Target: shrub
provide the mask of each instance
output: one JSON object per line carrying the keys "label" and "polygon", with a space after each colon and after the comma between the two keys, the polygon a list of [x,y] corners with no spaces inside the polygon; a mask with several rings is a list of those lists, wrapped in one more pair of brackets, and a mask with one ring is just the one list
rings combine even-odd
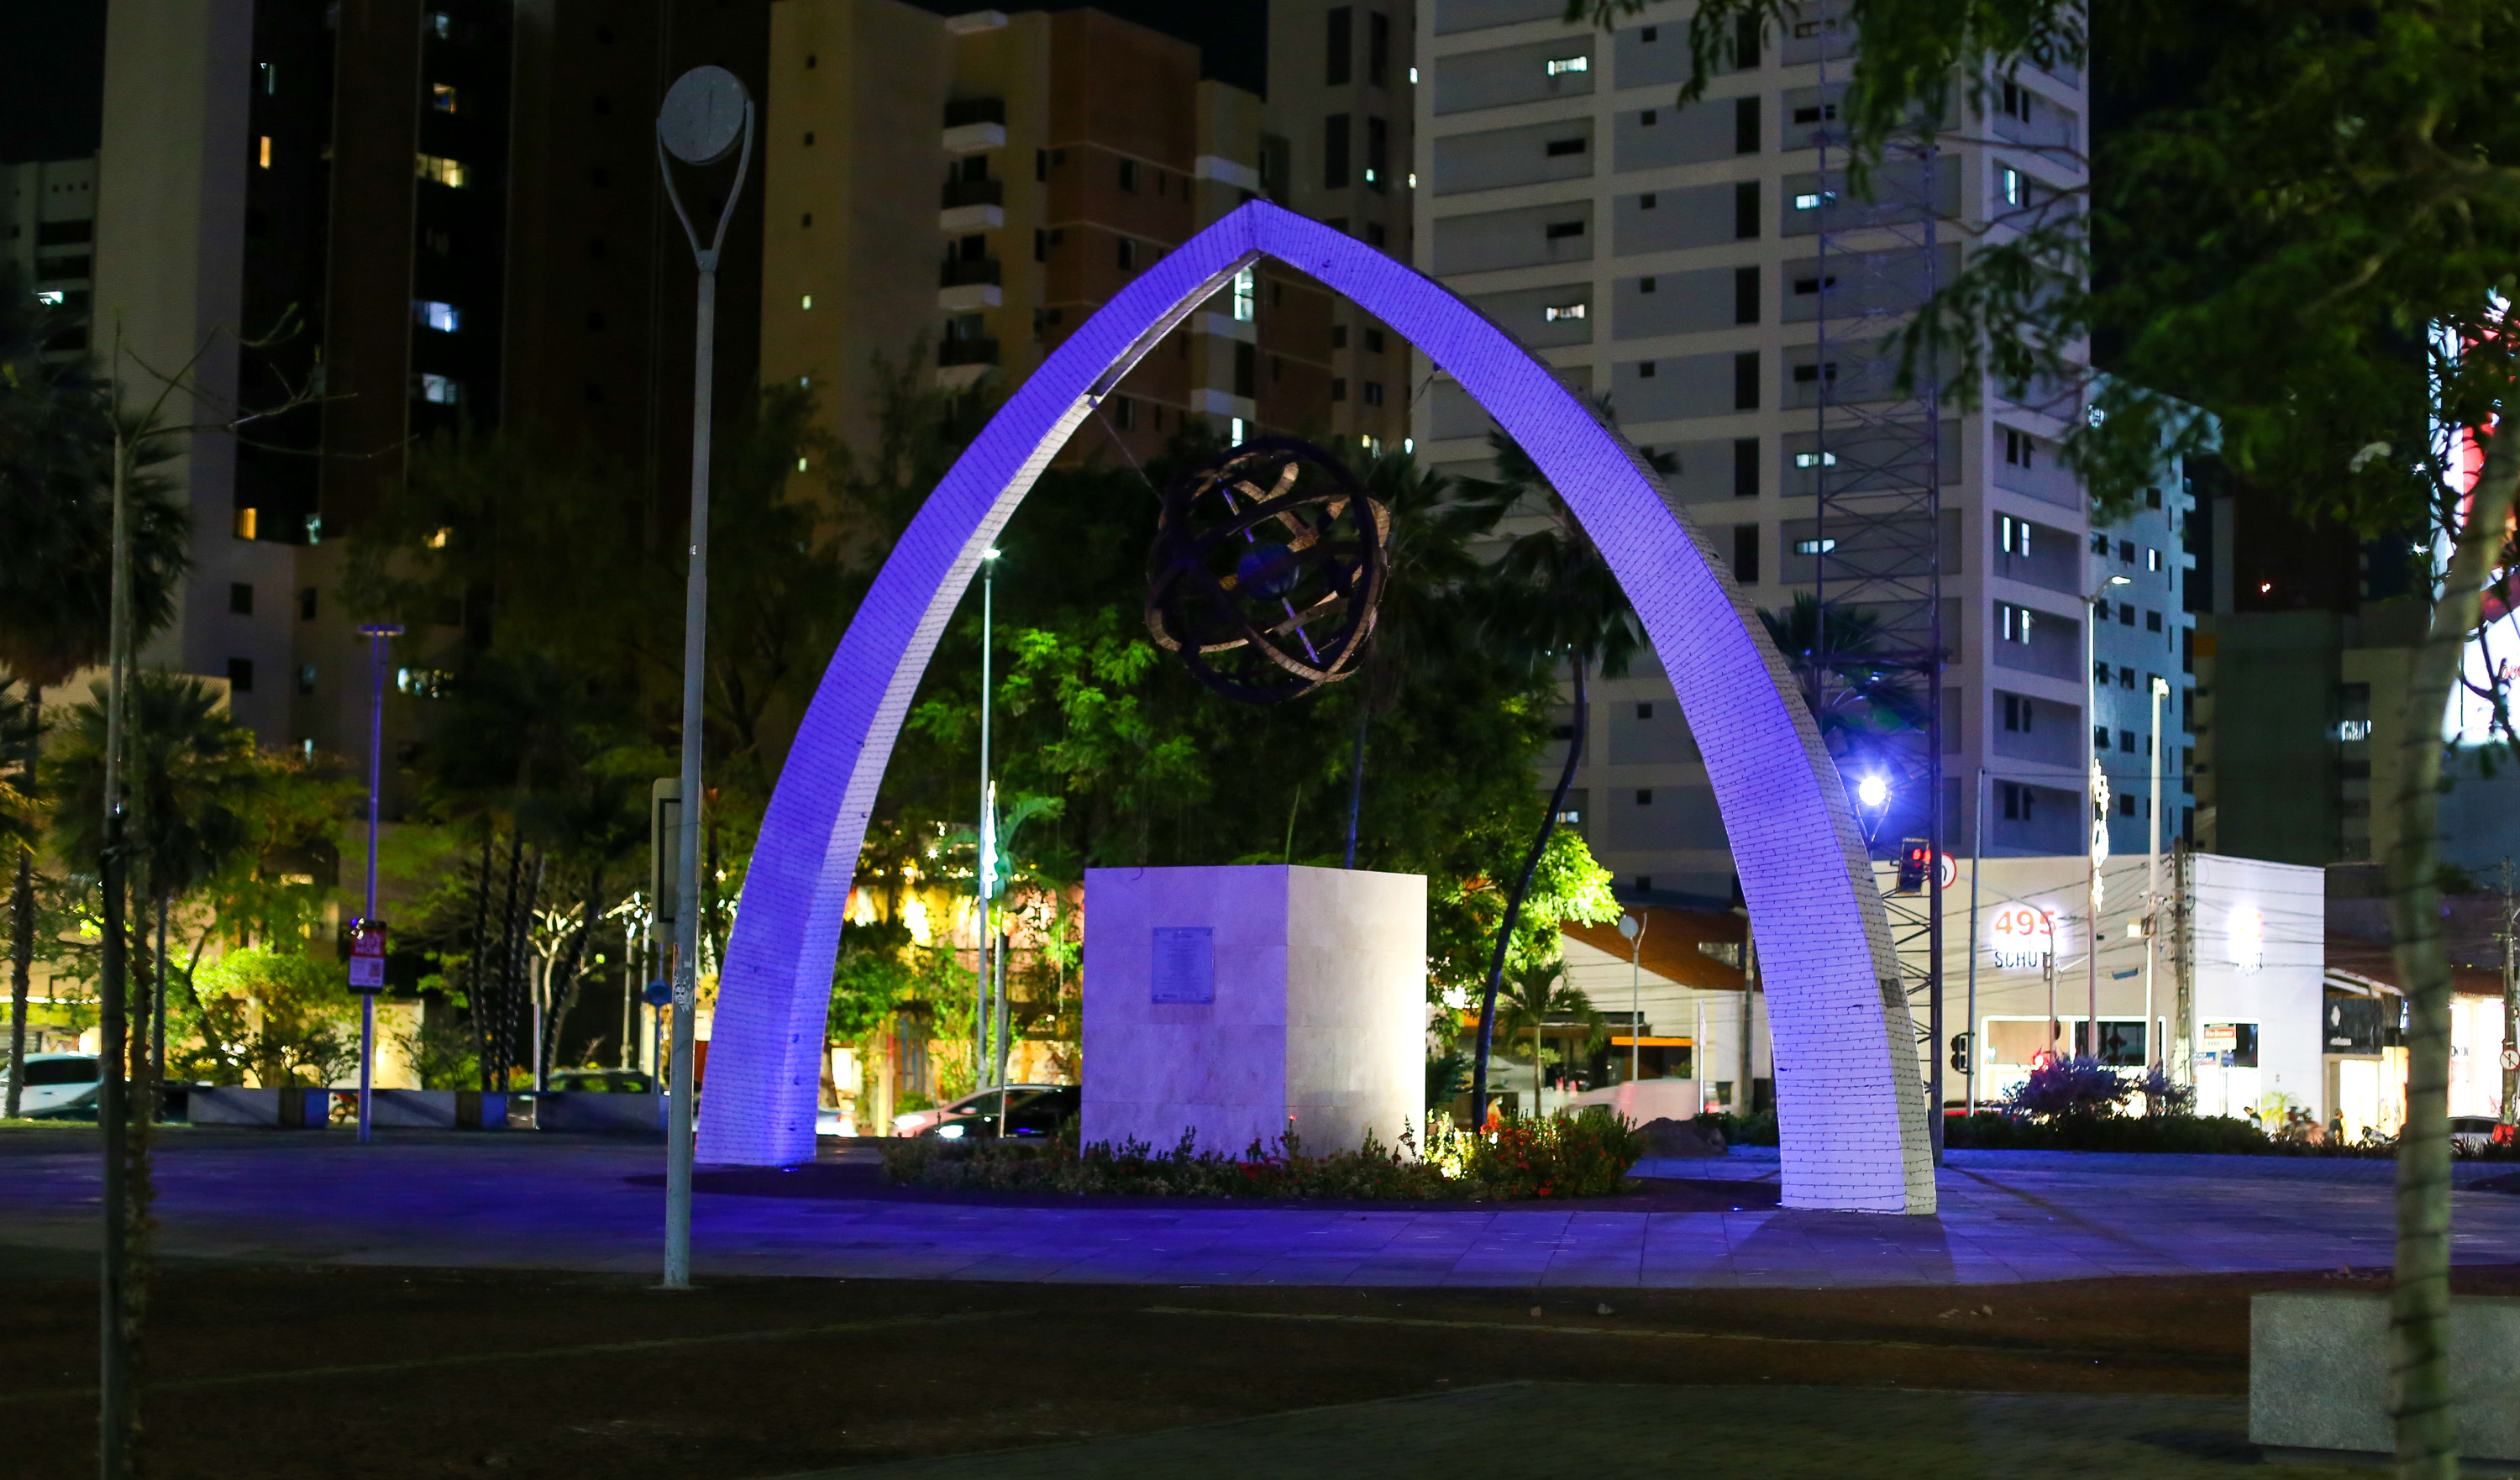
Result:
{"label": "shrub", "polygon": [[1486,1135],[1455,1130],[1441,1118],[1431,1124],[1424,1156],[1405,1127],[1398,1147],[1385,1146],[1370,1134],[1359,1148],[1320,1154],[1306,1152],[1293,1129],[1266,1144],[1256,1141],[1239,1156],[1199,1149],[1190,1130],[1167,1151],[1137,1141],[1077,1146],[1072,1122],[1059,1137],[1047,1142],[951,1141],[921,1137],[887,1142],[882,1148],[887,1181],[929,1188],[1114,1194],[1418,1201],[1606,1195],[1619,1190],[1641,1148],[1636,1131],[1604,1106],[1592,1106],[1577,1114],[1558,1113],[1544,1120],[1508,1120]]}
{"label": "shrub", "polygon": [[2118,1114],[2138,1086],[2095,1058],[2090,1056],[2054,1057],[2032,1068],[2027,1078],[1996,1102],[2007,1114],[2045,1119],[2063,1117],[2092,1118]]}

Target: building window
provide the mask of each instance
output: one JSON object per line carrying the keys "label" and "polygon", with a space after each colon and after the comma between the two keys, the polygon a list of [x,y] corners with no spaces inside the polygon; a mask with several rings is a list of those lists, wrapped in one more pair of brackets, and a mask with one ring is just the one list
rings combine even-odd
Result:
{"label": "building window", "polygon": [[2034,440],[2029,435],[2005,426],[2002,430],[2004,462],[2010,466],[2029,468],[2033,466]]}
{"label": "building window", "polygon": [[1368,12],[1368,82],[1376,87],[1386,86],[1388,78],[1391,29],[1388,16],[1377,12]]}
{"label": "building window", "polygon": [[1735,99],[1735,156],[1755,155],[1760,152],[1760,99],[1755,95]]}
{"label": "building window", "polygon": [[1750,325],[1760,322],[1760,269],[1754,265],[1736,268],[1734,275],[1734,309],[1736,325]]}
{"label": "building window", "polygon": [[1551,59],[1545,63],[1545,75],[1552,77],[1568,74],[1588,73],[1590,68],[1589,56],[1578,56]]}
{"label": "building window", "polygon": [[1657,281],[1655,277],[1645,276],[1639,280],[1639,293],[1650,294],[1657,292]]}
{"label": "building window", "polygon": [[2132,792],[2120,792],[2117,797],[2119,816],[2131,818],[2137,816],[2137,798]]}
{"label": "building window", "polygon": [[423,373],[416,377],[419,397],[428,403],[447,406],[457,406],[461,400],[461,388],[459,382],[444,374]]}
{"label": "building window", "polygon": [[1736,438],[1733,444],[1733,492],[1735,497],[1756,497],[1759,492],[1759,441],[1756,437]]}
{"label": "building window", "polygon": [[2120,688],[2130,691],[2137,690],[2138,684],[2135,670],[2130,666],[2121,666],[2118,671]]}
{"label": "building window", "polygon": [[1657,362],[1647,360],[1638,363],[1637,371],[1639,379],[1650,379],[1655,378],[1657,371]]}
{"label": "building window", "polygon": [[2034,728],[2035,704],[2029,697],[2006,694],[2002,697],[2002,727],[2008,733],[2031,733]]}
{"label": "building window", "polygon": [[1351,7],[1342,6],[1329,9],[1327,14],[1326,86],[1347,86],[1352,81],[1353,27],[1353,11]]}
{"label": "building window", "polygon": [[1997,524],[2000,550],[2006,554],[2026,557],[2031,554],[2031,523],[2005,514],[1998,514]]}
{"label": "building window", "polygon": [[2028,822],[2033,820],[2035,793],[2031,787],[2003,782],[2000,786],[2002,813],[2004,820]]}
{"label": "building window", "polygon": [[2003,203],[2010,206],[2022,205],[2024,197],[2023,178],[2020,171],[2011,167],[1999,165],[1997,169],[1998,195]]}
{"label": "building window", "polygon": [[1347,397],[1347,382],[1344,377],[1335,377],[1331,379],[1329,398],[1333,402],[1344,402]]}
{"label": "building window", "polygon": [[1736,240],[1750,240],[1760,237],[1760,184],[1756,181],[1736,182],[1734,194],[1734,228]]}
{"label": "building window", "polygon": [[2027,645],[2032,642],[2034,615],[2032,609],[1999,602],[1997,607],[2000,640]]}
{"label": "building window", "polygon": [[2119,605],[2119,621],[2122,626],[2133,627],[2136,623],[2136,607],[2130,603],[2124,603]]}
{"label": "building window", "polygon": [[2118,545],[2118,558],[2121,562],[2130,564],[2134,562],[2135,548],[2131,540],[2121,540]]}
{"label": "building window", "polygon": [[[449,83],[433,83],[430,90],[430,105],[434,111],[450,114],[462,112],[461,102],[458,90]],[[807,142],[812,142],[809,134]]]}
{"label": "building window", "polygon": [[257,77],[259,88],[266,96],[277,96],[277,69],[274,64],[266,62],[256,64]]}
{"label": "building window", "polygon": [[1651,720],[1654,715],[1654,705],[1649,701],[1640,701],[1635,706],[1636,718],[1640,720]]}
{"label": "building window", "polygon": [[1657,110],[1648,109],[1641,111],[1640,117],[1640,125],[1646,127],[1656,126],[1658,117]]}
{"label": "building window", "polygon": [[1757,410],[1760,404],[1760,351],[1753,350],[1735,353],[1733,370],[1734,410]]}
{"label": "building window", "polygon": [[1388,189],[1388,160],[1389,145],[1387,120],[1380,117],[1370,117],[1366,120],[1367,134],[1365,184],[1378,192]]}
{"label": "building window", "polygon": [[2095,752],[2105,753],[2110,748],[2110,730],[2104,726],[2095,726],[2092,731],[2093,744]]}
{"label": "building window", "polygon": [[1794,552],[1797,556],[1816,557],[1833,553],[1838,542],[1832,537],[1816,537],[1795,541]]}
{"label": "building window", "polygon": [[1365,224],[1364,235],[1368,245],[1378,248],[1384,247],[1386,243],[1385,229],[1382,223],[1377,221],[1371,221]]}
{"label": "building window", "polygon": [[1137,270],[1137,245],[1134,240],[1125,237],[1118,240],[1116,247],[1116,263],[1119,269],[1125,272]]}
{"label": "building window", "polygon": [[1545,239],[1552,241],[1579,238],[1585,236],[1585,224],[1580,221],[1550,223],[1545,228]]}
{"label": "building window", "polygon": [[1582,302],[1548,306],[1544,308],[1544,322],[1555,322],[1563,320],[1585,320],[1588,313],[1588,305]]}
{"label": "building window", "polygon": [[1650,788],[1639,788],[1636,792],[1636,804],[1641,807],[1652,805],[1653,793]]}
{"label": "building window", "polygon": [[1340,113],[1327,116],[1325,127],[1324,154],[1324,189],[1342,190],[1350,186],[1350,158],[1351,141],[1350,114]]}
{"label": "building window", "polygon": [[297,672],[297,692],[301,695],[312,695],[316,692],[317,674],[316,664],[309,663],[300,665]]}
{"label": "building window", "polygon": [[1114,428],[1121,430],[1132,429],[1134,423],[1134,400],[1125,396],[1115,396],[1108,399],[1109,420]]}
{"label": "building window", "polygon": [[2163,632],[2163,620],[2162,613],[2156,610],[2146,610],[2145,615],[2145,629],[2151,632]]}
{"label": "building window", "polygon": [[[1761,532],[1759,524],[1735,524],[1732,533],[1732,573],[1736,582],[1743,585],[1756,585],[1760,580]],[[1643,711],[1640,717],[1649,717],[1649,706],[1640,706]]]}
{"label": "building window", "polygon": [[1834,274],[1795,279],[1794,291],[1797,295],[1816,295],[1826,290],[1834,288],[1837,280]]}
{"label": "building window", "polygon": [[2125,753],[2134,753],[2137,749],[2137,733],[2130,729],[2122,729],[2119,733],[2119,749]]}
{"label": "building window", "polygon": [[310,586],[301,589],[298,595],[298,618],[303,621],[312,621],[317,618],[319,604],[318,588]]}
{"label": "building window", "polygon": [[254,664],[250,658],[232,657],[226,660],[227,675],[232,693],[251,693],[253,688]]}
{"label": "building window", "polygon": [[1807,469],[1836,466],[1838,461],[1834,453],[1820,451],[1818,452],[1800,452],[1794,455],[1794,464],[1797,469]]}
{"label": "building window", "polygon": [[2032,114],[2032,93],[2015,81],[2006,81],[2002,84],[2000,103],[2000,112],[2007,116],[2024,123],[2030,122]]}
{"label": "building window", "polygon": [[1580,156],[1587,152],[1588,141],[1581,137],[1549,141],[1545,147],[1546,157],[1554,157]]}
{"label": "building window", "polygon": [[455,305],[439,301],[420,300],[414,303],[416,321],[423,327],[435,332],[452,334],[460,330],[462,317],[461,312]]}
{"label": "building window", "polygon": [[1124,158],[1118,161],[1117,170],[1117,178],[1118,188],[1124,193],[1136,193],[1138,188],[1136,161]]}
{"label": "building window", "polygon": [[1378,408],[1384,404],[1384,388],[1381,382],[1371,381],[1361,382],[1362,398],[1366,405]]}
{"label": "building window", "polygon": [[1236,274],[1232,288],[1232,316],[1235,322],[1253,323],[1256,313],[1256,278],[1254,269],[1246,267]]}
{"label": "building window", "polygon": [[269,135],[259,136],[258,142],[257,162],[259,168],[270,169],[272,161],[272,142]]}
{"label": "building window", "polygon": [[466,165],[451,157],[422,154],[416,157],[416,174],[420,180],[452,188],[463,188],[467,183]]}
{"label": "building window", "polygon": [[254,610],[253,588],[249,583],[237,582],[230,584],[229,610],[232,614],[250,615]]}
{"label": "building window", "polygon": [[2147,570],[2157,572],[2164,568],[2163,555],[2161,551],[2147,547],[2144,552]]}

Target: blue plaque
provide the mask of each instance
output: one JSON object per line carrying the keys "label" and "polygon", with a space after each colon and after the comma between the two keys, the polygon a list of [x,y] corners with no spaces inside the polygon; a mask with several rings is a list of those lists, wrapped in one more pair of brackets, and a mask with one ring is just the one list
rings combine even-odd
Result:
{"label": "blue plaque", "polygon": [[1212,927],[1155,927],[1152,931],[1152,950],[1150,1001],[1160,1005],[1211,1005],[1214,1001],[1214,952]]}

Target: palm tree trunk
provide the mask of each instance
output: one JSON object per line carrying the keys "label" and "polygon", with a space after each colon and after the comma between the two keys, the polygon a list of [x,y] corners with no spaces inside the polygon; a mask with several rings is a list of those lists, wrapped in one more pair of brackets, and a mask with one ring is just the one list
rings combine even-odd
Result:
{"label": "palm tree trunk", "polygon": [[472,934],[472,947],[467,967],[468,995],[471,1001],[469,1016],[475,1049],[478,1088],[485,1093],[490,1090],[493,1057],[491,1007],[483,971],[491,874],[494,867],[495,827],[484,829],[476,879],[475,912]]}
{"label": "palm tree trunk", "polygon": [[2520,474],[2520,451],[2499,435],[2491,441],[2424,644],[2416,652],[2402,724],[2396,840],[2391,861],[2397,968],[2408,992],[2409,1012],[2407,1118],[2400,1142],[2396,1196],[2398,1230],[2392,1314],[2397,1468],[2404,1480],[2452,1480],[2458,1469],[2447,1342],[2450,1305],[2451,1145],[2447,1110],[2451,1041],[2451,975],[2441,939],[2436,836],[2442,759],[2441,726],[2465,644],[2479,619],[2484,589],[2500,563]]}
{"label": "palm tree trunk", "polygon": [[[21,844],[12,893],[12,963],[9,1076],[0,1117],[16,1119],[21,1110],[34,926],[33,855],[31,846]],[[28,766],[31,771],[33,751],[41,734],[41,688],[29,684],[28,698],[31,729],[28,739]]]}
{"label": "palm tree trunk", "polygon": [[556,972],[557,1004],[547,1027],[543,1071],[546,1076],[557,1064],[561,1030],[582,990],[586,952],[601,913],[605,870],[600,863],[591,868],[587,891],[583,899],[580,928],[576,931],[560,969]]}
{"label": "palm tree trunk", "polygon": [[1351,766],[1352,776],[1351,805],[1347,832],[1344,868],[1355,870],[1371,707],[1368,695],[1360,695],[1358,715]]}
{"label": "palm tree trunk", "polygon": [[12,893],[12,963],[10,1031],[10,1069],[2,1116],[13,1119],[20,1115],[25,1053],[34,923],[33,858],[31,847],[20,846],[15,882]]}
{"label": "palm tree trunk", "polygon": [[522,840],[520,831],[513,833],[505,896],[501,908],[501,935],[495,966],[496,999],[492,1008],[495,1042],[493,1057],[498,1089],[504,1093],[509,1087],[509,1076],[514,1057],[515,943],[517,904],[521,883]]}
{"label": "palm tree trunk", "polygon": [[1501,923],[1484,991],[1473,1069],[1472,1103],[1474,1125],[1484,1125],[1487,1115],[1486,1071],[1493,1039],[1497,996],[1501,987],[1508,947],[1518,920],[1521,907],[1579,766],[1587,724],[1587,654],[1577,652],[1574,663],[1574,719],[1566,759],[1535,842],[1509,898]]}

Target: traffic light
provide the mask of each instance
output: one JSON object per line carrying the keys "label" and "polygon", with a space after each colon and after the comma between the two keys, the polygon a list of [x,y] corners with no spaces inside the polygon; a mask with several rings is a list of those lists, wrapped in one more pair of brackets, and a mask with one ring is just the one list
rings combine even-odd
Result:
{"label": "traffic light", "polygon": [[1911,893],[1922,890],[1932,872],[1933,857],[1930,843],[1925,839],[1910,838],[1903,841],[1899,864],[1897,892]]}
{"label": "traffic light", "polygon": [[1964,1032],[1952,1036],[1950,1063],[1955,1072],[1964,1074],[1970,1072],[1970,1035]]}

